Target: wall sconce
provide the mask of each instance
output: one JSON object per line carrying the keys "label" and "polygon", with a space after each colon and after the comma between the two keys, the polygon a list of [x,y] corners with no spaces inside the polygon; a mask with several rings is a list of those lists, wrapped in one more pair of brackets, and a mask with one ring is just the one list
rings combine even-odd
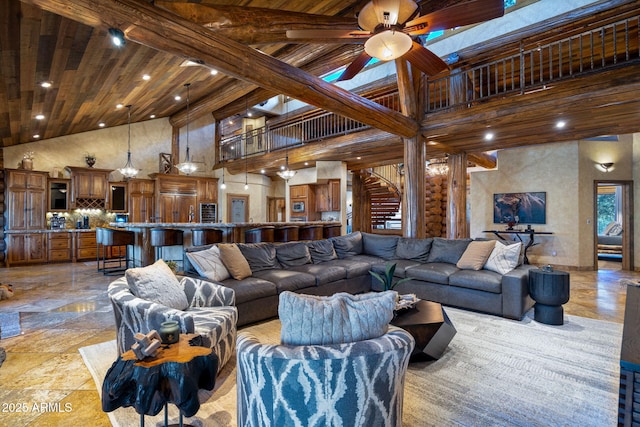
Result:
{"label": "wall sconce", "polygon": [[612,162],[609,162],[605,163],[600,163],[600,165],[604,171],[605,172],[609,172],[609,169],[613,167],[614,163]]}

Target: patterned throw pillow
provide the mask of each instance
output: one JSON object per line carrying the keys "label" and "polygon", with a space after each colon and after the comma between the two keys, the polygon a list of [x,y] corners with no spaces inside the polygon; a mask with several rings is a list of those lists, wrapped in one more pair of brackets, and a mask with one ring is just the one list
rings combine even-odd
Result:
{"label": "patterned throw pillow", "polygon": [[212,246],[211,248],[200,251],[186,253],[187,257],[199,275],[213,281],[222,281],[232,277],[224,265],[220,257],[220,249],[216,246]]}
{"label": "patterned throw pillow", "polygon": [[397,293],[395,291],[375,292],[356,295],[345,293],[337,293],[328,297],[298,294],[289,291],[285,291],[280,294],[278,311],[281,324],[281,342],[285,345],[327,345],[353,342],[376,338],[387,332],[388,326],[393,317],[393,312],[396,306]]}
{"label": "patterned throw pillow", "polygon": [[515,269],[518,265],[520,255],[522,248],[522,243],[519,242],[514,244],[508,245],[497,243],[484,266],[484,269],[496,272],[500,274],[505,274]]}
{"label": "patterned throw pillow", "polygon": [[185,310],[189,305],[186,295],[180,283],[175,275],[161,258],[153,264],[146,267],[128,269],[125,273],[126,280],[132,293],[137,297],[179,310]]}
{"label": "patterned throw pillow", "polygon": [[234,279],[239,280],[252,276],[252,271],[247,261],[236,244],[219,244],[220,253],[220,257],[224,265]]}

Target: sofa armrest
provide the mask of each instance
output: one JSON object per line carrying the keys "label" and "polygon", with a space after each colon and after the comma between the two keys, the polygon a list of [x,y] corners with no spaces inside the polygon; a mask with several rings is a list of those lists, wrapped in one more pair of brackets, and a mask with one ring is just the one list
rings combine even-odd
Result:
{"label": "sofa armrest", "polygon": [[520,320],[524,315],[528,309],[532,307],[534,303],[533,299],[529,295],[529,270],[537,267],[529,265],[522,265],[502,276],[502,292],[503,302],[502,313],[504,317]]}
{"label": "sofa armrest", "polygon": [[205,307],[228,306],[235,306],[235,293],[232,289],[220,284],[214,283],[206,280],[190,277],[182,277],[180,282],[184,289],[190,307]]}

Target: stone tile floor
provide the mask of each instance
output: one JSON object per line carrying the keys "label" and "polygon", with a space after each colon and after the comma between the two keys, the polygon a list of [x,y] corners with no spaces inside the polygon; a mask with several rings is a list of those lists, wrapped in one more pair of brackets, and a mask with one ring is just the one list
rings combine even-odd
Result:
{"label": "stone tile floor", "polygon": [[[0,368],[0,426],[110,426],[107,415],[102,412],[99,396],[94,383],[79,354],[78,348],[114,339],[115,333],[113,314],[106,292],[107,286],[116,276],[104,276],[97,271],[95,262],[81,263],[52,264],[24,267],[0,268],[0,282],[13,284],[15,293],[14,298],[0,302],[0,323],[2,330],[0,345],[7,351],[7,359]],[[571,300],[565,307],[565,313],[622,323],[623,318],[626,289],[618,284],[621,278],[640,280],[640,273],[621,272],[615,263],[603,263],[599,272],[571,272]]]}

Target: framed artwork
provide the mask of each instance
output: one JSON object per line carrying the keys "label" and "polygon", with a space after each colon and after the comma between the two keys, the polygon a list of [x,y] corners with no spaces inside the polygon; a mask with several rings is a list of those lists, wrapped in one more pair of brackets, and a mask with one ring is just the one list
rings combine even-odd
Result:
{"label": "framed artwork", "polygon": [[494,207],[494,223],[508,223],[512,222],[516,224],[546,224],[546,192],[527,192],[523,193],[499,193],[493,195]]}

